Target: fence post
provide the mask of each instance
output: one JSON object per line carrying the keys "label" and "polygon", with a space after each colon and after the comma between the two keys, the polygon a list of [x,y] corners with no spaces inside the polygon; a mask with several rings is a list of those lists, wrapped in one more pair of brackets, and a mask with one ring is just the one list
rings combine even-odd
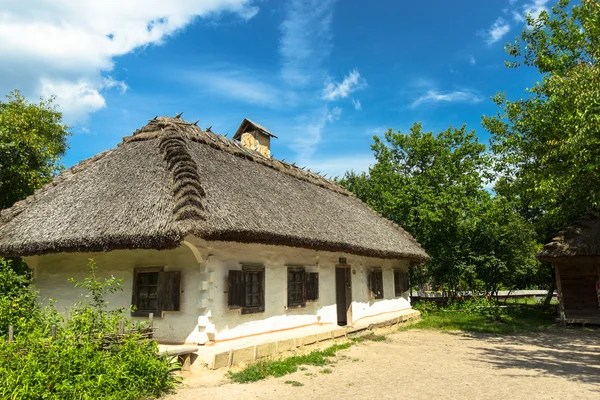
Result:
{"label": "fence post", "polygon": [[149,327],[152,328],[153,326],[153,321],[154,313],[149,313]]}
{"label": "fence post", "polygon": [[14,336],[14,327],[11,325],[9,325],[8,328],[8,341],[9,343],[13,342]]}
{"label": "fence post", "polygon": [[122,320],[119,320],[119,335],[123,335],[124,333],[124,320],[120,319]]}
{"label": "fence post", "polygon": [[52,325],[51,328],[51,333],[52,341],[56,341],[56,329],[57,329],[56,325]]}

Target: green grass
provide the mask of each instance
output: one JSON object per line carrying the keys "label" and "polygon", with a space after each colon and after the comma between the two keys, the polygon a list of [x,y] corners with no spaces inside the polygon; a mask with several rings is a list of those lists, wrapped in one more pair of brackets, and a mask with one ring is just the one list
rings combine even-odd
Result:
{"label": "green grass", "polygon": [[304,384],[298,381],[292,380],[287,380],[283,383],[298,387],[299,386],[304,386]]}
{"label": "green grass", "polygon": [[458,330],[470,332],[502,334],[507,334],[539,330],[547,328],[553,325],[556,317],[555,311],[553,307],[538,306],[519,306],[506,308],[504,315],[500,321],[493,320],[486,316],[471,312],[461,311],[440,311],[425,313],[420,322],[401,328],[401,330],[418,329],[440,330],[445,331]]}
{"label": "green grass", "polygon": [[349,348],[353,343],[345,343],[341,344],[335,344],[321,351],[314,351],[305,355],[293,356],[282,360],[268,361],[262,361],[249,365],[242,370],[237,372],[228,371],[228,376],[232,381],[240,383],[246,383],[261,380],[269,376],[280,377],[297,371],[299,366],[304,365],[312,365],[322,367],[329,363],[328,358],[335,356],[336,352],[340,350]]}
{"label": "green grass", "polygon": [[333,372],[331,369],[327,368],[324,369],[320,371],[320,372],[324,374],[329,374]]}

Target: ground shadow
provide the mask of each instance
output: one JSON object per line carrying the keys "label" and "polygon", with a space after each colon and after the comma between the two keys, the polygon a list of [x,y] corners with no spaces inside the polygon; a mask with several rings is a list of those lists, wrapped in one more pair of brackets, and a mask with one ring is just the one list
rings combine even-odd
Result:
{"label": "ground shadow", "polygon": [[477,362],[490,364],[496,368],[507,369],[518,369],[558,376],[572,380],[597,385],[600,391],[600,329],[564,328],[557,328],[539,332],[509,335],[469,334],[463,334],[464,340],[476,339],[485,341],[489,346],[477,346],[473,348],[480,351],[483,356],[476,359]]}

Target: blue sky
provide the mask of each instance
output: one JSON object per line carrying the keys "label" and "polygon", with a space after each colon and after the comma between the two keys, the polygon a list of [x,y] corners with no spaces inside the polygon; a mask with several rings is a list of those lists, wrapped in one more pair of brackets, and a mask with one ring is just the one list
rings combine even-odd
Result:
{"label": "blue sky", "polygon": [[338,0],[304,1],[260,1],[238,0],[108,1],[87,3],[74,0],[35,0],[26,7],[14,0],[0,0],[0,57],[7,61],[0,64],[0,90],[5,93],[16,87],[32,99],[42,95],[54,94],[74,132],[64,164],[69,166],[115,145],[156,115],[173,115],[182,111],[184,118],[219,133],[233,134],[244,117],[260,122],[280,137],[271,144],[273,155],[330,175],[339,175],[348,169],[365,170],[373,160],[369,147],[374,134],[380,134],[389,128],[405,130],[419,120],[426,130],[436,131],[464,124],[475,130],[482,141],[487,142],[488,134],[481,128],[481,116],[497,111],[489,96],[505,90],[511,98],[518,97],[538,79],[535,71],[527,68],[509,69],[502,64],[507,58],[502,47],[523,29],[526,12],[536,14],[554,4],[546,0],[431,0],[427,2]]}

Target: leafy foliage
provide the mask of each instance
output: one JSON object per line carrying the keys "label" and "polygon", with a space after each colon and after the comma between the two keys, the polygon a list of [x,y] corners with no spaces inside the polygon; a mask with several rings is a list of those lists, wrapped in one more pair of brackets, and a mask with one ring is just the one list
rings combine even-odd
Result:
{"label": "leafy foliage", "polygon": [[550,14],[544,11],[537,19],[529,17],[525,28],[515,42],[506,46],[506,50],[515,60],[506,64],[510,67],[526,66],[536,68],[541,75],[541,80],[525,91],[528,97],[509,102],[504,94],[497,94],[494,99],[500,109],[496,116],[483,117],[484,127],[492,134],[492,149],[498,162],[497,169],[504,174],[496,186],[496,191],[519,204],[521,213],[535,223],[540,240],[545,242],[589,208],[600,206],[600,72],[600,3],[596,0],[582,0],[580,4],[571,7],[569,0],[560,0]]}
{"label": "leafy foliage", "polygon": [[[117,332],[118,320],[125,317],[123,310],[108,310],[103,295],[119,290],[120,284],[113,278],[101,281],[96,278],[94,262],[90,260],[90,274],[83,282],[76,282],[77,286],[88,290],[86,299],[74,306],[66,324],[61,324],[52,311],[36,309],[35,297],[25,278],[16,274],[7,266],[3,267],[0,282],[12,281],[22,285],[16,294],[26,289],[30,291],[27,298],[31,307],[38,310],[32,315],[24,315],[22,324],[16,327],[15,342],[9,343],[5,340],[0,340],[0,398],[39,399],[51,398],[72,399],[142,399],[159,396],[164,392],[172,390],[176,381],[170,374],[172,366],[167,358],[158,355],[156,342],[143,339],[139,334],[126,334],[107,346],[103,337]],[[56,340],[52,341],[49,332],[52,323],[58,324]],[[14,326],[16,317],[11,316],[5,320]]]}
{"label": "leafy foliage", "polygon": [[0,259],[0,342],[6,337],[9,325],[13,325],[17,331],[27,330],[31,323],[39,323],[42,317],[38,306],[36,293],[30,285],[29,278],[24,275],[20,275],[15,272],[11,266],[11,261]]}
{"label": "leafy foliage", "polygon": [[53,97],[46,101],[42,100],[37,104],[30,103],[16,90],[7,95],[7,101],[0,101],[0,210],[9,207],[14,203],[32,194],[35,190],[51,180],[61,168],[59,161],[67,149],[67,138],[69,134],[66,126],[62,122],[62,114],[55,109]]}
{"label": "leafy foliage", "polygon": [[492,293],[503,287],[526,286],[540,266],[534,257],[537,248],[532,227],[519,215],[505,198],[491,195],[483,186],[491,170],[492,161],[484,144],[479,143],[473,131],[469,132],[464,126],[459,129],[450,128],[436,135],[422,130],[421,124],[416,123],[408,133],[387,131],[382,139],[376,136],[372,148],[377,162],[367,174],[347,173],[340,182],[378,212],[408,230],[424,247],[431,257],[427,269],[429,280],[437,287],[441,286],[452,293],[462,290],[471,290]]}

